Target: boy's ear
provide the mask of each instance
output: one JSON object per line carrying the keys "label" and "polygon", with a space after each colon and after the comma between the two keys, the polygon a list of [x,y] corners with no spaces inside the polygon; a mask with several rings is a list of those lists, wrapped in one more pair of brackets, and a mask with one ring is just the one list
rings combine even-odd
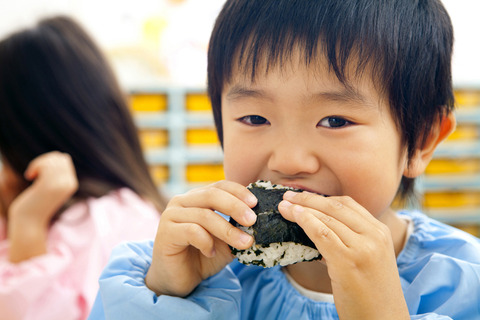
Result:
{"label": "boy's ear", "polygon": [[423,173],[429,163],[438,144],[448,137],[454,130],[456,125],[456,120],[452,111],[448,115],[444,116],[432,126],[429,134],[424,144],[419,148],[418,148],[413,156],[410,160],[408,165],[404,171],[404,176],[408,178],[413,178],[417,177]]}

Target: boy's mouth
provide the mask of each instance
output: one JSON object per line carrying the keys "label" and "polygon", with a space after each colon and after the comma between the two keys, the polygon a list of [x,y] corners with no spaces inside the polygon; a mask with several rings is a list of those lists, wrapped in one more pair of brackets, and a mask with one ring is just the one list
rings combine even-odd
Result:
{"label": "boy's mouth", "polygon": [[284,183],[277,183],[284,186],[296,189],[299,189],[308,192],[328,197],[329,195],[317,191],[304,185],[297,183],[286,182]]}

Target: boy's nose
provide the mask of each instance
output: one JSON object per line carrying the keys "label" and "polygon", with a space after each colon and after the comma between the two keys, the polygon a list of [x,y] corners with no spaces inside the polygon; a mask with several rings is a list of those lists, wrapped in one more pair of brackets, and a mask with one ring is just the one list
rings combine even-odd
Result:
{"label": "boy's nose", "polygon": [[320,162],[314,146],[310,145],[297,136],[285,136],[281,139],[278,139],[278,143],[274,146],[273,145],[268,162],[268,168],[271,170],[281,174],[292,176],[302,174],[312,174],[316,172],[320,169]]}

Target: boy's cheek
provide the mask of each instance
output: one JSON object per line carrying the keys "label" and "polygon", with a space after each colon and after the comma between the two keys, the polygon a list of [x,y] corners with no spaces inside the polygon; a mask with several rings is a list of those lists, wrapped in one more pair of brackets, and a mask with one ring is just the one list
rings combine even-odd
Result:
{"label": "boy's cheek", "polygon": [[256,181],[261,178],[255,173],[256,171],[254,167],[245,164],[240,162],[233,159],[231,161],[226,159],[224,162],[224,172],[226,180],[232,181],[240,184],[246,186],[251,183]]}

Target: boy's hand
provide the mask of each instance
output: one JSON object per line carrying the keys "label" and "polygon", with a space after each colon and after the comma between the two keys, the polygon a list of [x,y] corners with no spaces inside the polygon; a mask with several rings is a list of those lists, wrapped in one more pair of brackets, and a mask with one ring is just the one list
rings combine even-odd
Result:
{"label": "boy's hand", "polygon": [[34,256],[46,253],[46,237],[50,220],[58,210],[76,191],[78,187],[78,183],[75,171],[71,157],[67,154],[54,151],[41,155],[33,160],[29,165],[24,175],[27,180],[33,180],[32,185],[27,188],[16,197],[10,205],[8,212],[8,232],[10,243],[10,260],[13,262],[18,262]]}
{"label": "boy's hand", "polygon": [[174,197],[167,206],[161,217],[153,249],[152,263],[146,277],[146,285],[158,295],[186,296],[203,280],[217,273],[233,259],[228,245],[244,250],[253,244],[253,238],[239,229],[235,227],[214,211],[217,211],[230,216],[243,225],[250,226],[256,221],[256,214],[250,209],[256,205],[257,200],[249,190],[237,183],[226,181],[221,181],[211,185],[193,190],[183,195]]}
{"label": "boy's hand", "polygon": [[283,196],[285,200],[279,206],[280,212],[286,219],[298,223],[314,243],[322,255],[327,266],[332,285],[335,302],[340,318],[351,319],[409,319],[408,312],[400,283],[392,237],[389,228],[373,216],[364,208],[349,197],[325,197],[307,192],[300,193],[288,192]]}

